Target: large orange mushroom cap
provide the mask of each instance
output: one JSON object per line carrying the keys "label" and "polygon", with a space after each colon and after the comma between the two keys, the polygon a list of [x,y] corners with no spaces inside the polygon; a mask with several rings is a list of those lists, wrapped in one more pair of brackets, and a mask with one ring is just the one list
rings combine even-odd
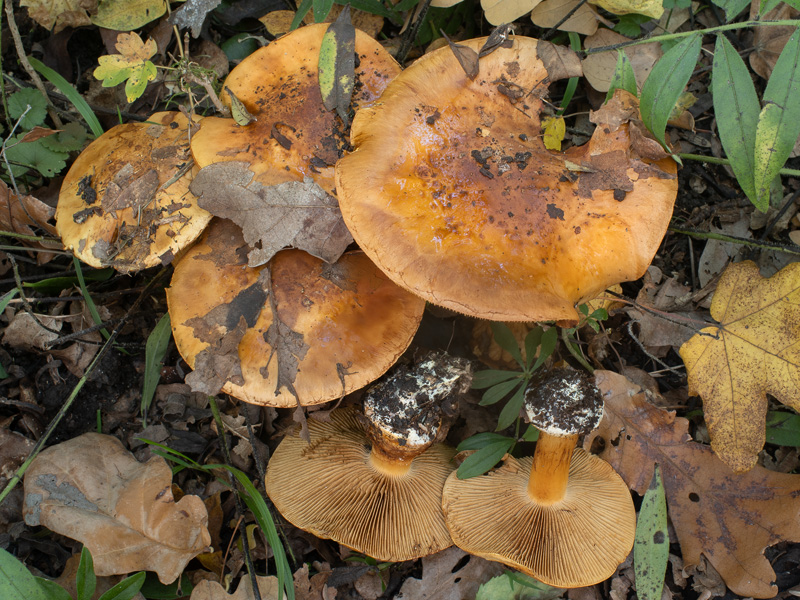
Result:
{"label": "large orange mushroom cap", "polygon": [[[256,119],[242,128],[232,119],[210,117],[202,120],[200,132],[192,139],[192,152],[199,167],[222,161],[243,161],[249,163],[257,181],[264,185],[274,185],[290,181],[302,181],[309,176],[328,193],[334,193],[333,166],[348,146],[347,132],[334,112],[324,108],[318,80],[318,63],[320,46],[329,25],[325,23],[300,28],[250,55],[233,70],[225,81],[224,89],[229,89]],[[356,30],[355,48],[356,58],[355,84],[351,106],[357,110],[374,102],[392,78],[400,72],[399,65],[380,44],[363,32]],[[222,100],[230,105],[230,95],[224,91]]]}
{"label": "large orange mushroom cap", "polygon": [[189,190],[193,172],[192,158],[189,149],[189,121],[183,114],[175,112],[161,112],[150,116],[147,122],[122,124],[114,127],[91,143],[77,158],[63,181],[56,213],[56,228],[65,246],[84,262],[95,267],[111,266],[122,272],[130,272],[170,262],[178,252],[196,239],[211,219],[211,215],[197,205],[197,199]]}
{"label": "large orange mushroom cap", "polygon": [[[575,304],[616,283],[641,277],[652,259],[668,226],[677,190],[676,167],[672,159],[648,160],[636,152],[628,119],[599,125],[589,143],[562,153],[544,149],[540,116],[548,83],[554,79],[580,74],[561,67],[551,44],[515,36],[511,48],[500,47],[479,60],[480,70],[474,81],[468,78],[452,50],[446,47],[427,54],[394,79],[376,105],[357,112],[352,128],[353,153],[341,159],[336,168],[337,192],[345,222],[359,245],[393,281],[431,302],[475,317],[511,321],[576,320]],[[486,37],[461,43],[478,52]]]}
{"label": "large orange mushroom cap", "polygon": [[[186,379],[201,386],[196,389],[214,394],[221,390],[249,403],[281,407],[316,404],[333,400],[364,386],[381,376],[408,347],[421,319],[425,302],[394,284],[360,251],[346,253],[332,266],[300,250],[282,250],[266,266],[247,267],[247,248],[239,228],[228,220],[213,221],[202,239],[177,263],[167,298],[176,346],[189,365],[197,371]],[[218,381],[217,390],[210,386]]]}

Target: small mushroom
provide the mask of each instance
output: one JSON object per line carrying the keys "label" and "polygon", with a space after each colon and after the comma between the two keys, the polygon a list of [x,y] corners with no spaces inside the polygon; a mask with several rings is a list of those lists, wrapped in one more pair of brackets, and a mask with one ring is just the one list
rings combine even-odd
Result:
{"label": "small mushroom", "polygon": [[389,369],[409,345],[422,317],[425,302],[394,284],[360,251],[347,252],[332,265],[299,250],[282,250],[266,266],[247,267],[247,247],[239,227],[227,220],[214,220],[202,238],[178,263],[166,296],[177,348],[195,372],[186,377],[195,390],[215,394],[221,390],[249,403],[281,407],[316,404],[337,399],[372,382]]}
{"label": "small mushroom", "polygon": [[[356,242],[393,281],[431,302],[474,317],[505,321],[578,320],[575,305],[615,283],[636,279],[645,272],[660,244],[670,220],[677,191],[676,166],[672,159],[646,157],[634,142],[644,135],[631,124],[639,117],[636,105],[599,124],[588,143],[564,152],[549,151],[544,147],[541,115],[549,82],[581,74],[577,58],[561,55],[552,44],[516,35],[509,47],[501,46],[479,59],[479,73],[471,80],[451,48],[445,47],[425,55],[390,82],[379,102],[356,113],[350,135],[355,150],[336,164],[336,184],[342,215]],[[479,53],[487,38],[459,42],[467,49]]]}
{"label": "small mushroom", "polygon": [[591,585],[610,577],[632,549],[635,530],[635,512],[628,487],[608,463],[575,447],[578,437],[594,429],[602,417],[603,407],[601,394],[587,375],[566,369],[557,369],[526,390],[525,409],[529,419],[541,431],[534,456],[518,459],[507,456],[501,466],[482,476],[461,480],[453,472],[445,484],[443,503],[447,524],[456,545],[471,553],[512,566],[552,586],[570,588]]}
{"label": "small mushroom", "polygon": [[286,436],[270,459],[266,479],[266,491],[282,515],[296,526],[321,538],[330,539],[382,561],[405,561],[434,553],[452,545],[441,509],[442,485],[452,469],[453,449],[435,442],[442,423],[441,403],[451,394],[466,392],[472,379],[468,361],[434,353],[411,369],[400,367],[387,379],[368,390],[364,403],[366,420],[351,407],[332,411],[329,423],[309,419],[310,445],[295,435]]}
{"label": "small mushroom", "polygon": [[211,214],[198,206],[196,197],[189,191],[194,166],[189,148],[189,122],[185,116],[176,112],[163,112],[152,115],[147,122],[117,125],[92,142],[75,161],[63,181],[56,213],[56,228],[65,246],[84,262],[97,268],[109,266],[123,272],[131,272],[169,262],[200,235],[211,219]]}

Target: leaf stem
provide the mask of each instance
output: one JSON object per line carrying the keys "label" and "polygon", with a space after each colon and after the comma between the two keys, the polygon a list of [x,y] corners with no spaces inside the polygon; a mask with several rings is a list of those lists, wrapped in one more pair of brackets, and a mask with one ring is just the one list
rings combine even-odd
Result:
{"label": "leaf stem", "polygon": [[[730,160],[725,158],[719,158],[687,153],[679,153],[678,156],[683,159],[694,160],[711,164],[716,164],[730,166]],[[783,175],[800,177],[800,170],[794,169],[781,169],[778,174]]]}
{"label": "leaf stem", "polygon": [[569,329],[565,328],[561,328],[561,334],[562,340],[570,353],[589,373],[593,373],[595,369],[591,366],[585,358],[573,347],[572,340],[569,339],[568,333]]}
{"label": "leaf stem", "polygon": [[690,236],[699,239],[709,239],[739,244],[764,250],[770,250],[800,256],[800,247],[792,247],[784,244],[761,241],[732,236],[721,233],[713,232],[702,232],[670,226],[669,231]]}
{"label": "leaf stem", "polygon": [[800,20],[790,20],[769,20],[765,21],[753,20],[737,23],[732,23],[711,28],[666,34],[642,38],[642,39],[610,45],[597,47],[585,50],[586,55],[589,55],[647,43],[668,41],[685,38],[698,33],[702,35],[760,26],[789,26],[800,27]]}

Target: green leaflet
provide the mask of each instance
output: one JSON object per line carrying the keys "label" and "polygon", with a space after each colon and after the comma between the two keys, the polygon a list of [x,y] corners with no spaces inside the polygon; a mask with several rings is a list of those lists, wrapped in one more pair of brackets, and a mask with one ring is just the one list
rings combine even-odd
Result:
{"label": "green leaflet", "polygon": [[334,24],[329,27],[323,39],[320,49],[318,66],[319,70],[319,85],[324,106],[328,110],[335,110],[345,124],[347,120],[354,84],[355,72],[355,29],[351,22],[349,6],[345,6]]}
{"label": "green leaflet", "polygon": [[627,91],[636,96],[638,95],[638,89],[632,65],[624,50],[618,50],[618,59],[615,69],[605,101],[607,102],[613,97],[615,89],[622,89]]}
{"label": "green leaflet", "polygon": [[787,160],[800,133],[800,103],[797,98],[800,91],[800,29],[795,32],[787,43],[777,61],[763,95],[764,106],[760,114],[755,139],[755,165],[754,178],[756,198],[755,206],[765,212],[769,204],[769,191],[771,183]]}
{"label": "green leaflet", "polygon": [[747,68],[738,53],[723,35],[717,35],[713,64],[712,95],[720,140],[739,184],[744,192],[756,206],[763,210],[756,201],[754,177],[754,152],[760,107],[754,86]]}
{"label": "green leaflet", "polygon": [[664,488],[658,464],[656,464],[651,482],[642,502],[635,535],[634,550],[634,567],[637,595],[642,600],[660,600],[669,553],[669,538],[667,526],[667,512]]}
{"label": "green leaflet", "polygon": [[4,549],[0,548],[0,596],[5,600],[48,600],[48,595],[25,565]]}
{"label": "green leaflet", "polygon": [[714,4],[725,10],[726,22],[730,22],[735,18],[747,7],[751,4],[750,0],[712,0]]}
{"label": "green leaflet", "polygon": [[459,467],[457,471],[457,479],[466,479],[484,474],[495,466],[502,458],[515,442],[510,438],[505,438],[488,444],[467,457]]}
{"label": "green leaflet", "polygon": [[145,417],[152,401],[158,383],[160,379],[161,369],[169,344],[172,335],[169,314],[165,313],[156,325],[148,337],[146,344],[146,355],[141,404],[141,412]]}
{"label": "green leaflet", "polygon": [[[643,122],[658,141],[669,151],[665,138],[666,125],[673,108],[693,73],[699,55],[701,44],[701,34],[695,33],[685,39],[665,53],[653,68],[642,89],[640,107]],[[679,158],[673,157],[679,162]]]}

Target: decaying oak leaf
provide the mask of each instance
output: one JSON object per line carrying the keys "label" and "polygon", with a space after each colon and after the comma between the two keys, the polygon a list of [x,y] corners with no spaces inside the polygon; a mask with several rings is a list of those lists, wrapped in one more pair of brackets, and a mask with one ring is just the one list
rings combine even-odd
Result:
{"label": "decaying oak leaf", "polygon": [[[754,28],[753,45],[754,49],[749,58],[750,65],[756,73],[764,79],[768,80],[779,56],[796,29],[796,27],[788,25],[775,27],[761,26]],[[800,14],[798,9],[782,2],[759,18],[763,20],[786,20],[797,19]],[[750,19],[757,19],[760,5],[759,0],[754,0],[750,6]]]}
{"label": "decaying oak leaf", "polygon": [[96,12],[99,0],[20,0],[20,6],[27,7],[30,18],[46,29],[53,29],[53,34],[57,34],[66,27],[75,27],[91,25],[89,14]]}
{"label": "decaying oak leaf", "polygon": [[595,8],[588,4],[580,4],[580,0],[545,0],[535,6],[531,14],[531,19],[534,24],[543,28],[549,28],[558,24],[566,15],[579,6],[575,13],[557,27],[558,30],[575,32],[585,35],[593,35],[597,30],[599,22],[608,23],[597,12]]}
{"label": "decaying oak leaf", "polygon": [[717,458],[709,447],[690,441],[687,421],[648,402],[650,394],[620,375],[606,371],[595,371],[596,381],[605,399],[604,417],[598,428],[585,439],[583,448],[599,450],[599,456],[609,462],[633,490],[643,496],[652,478],[655,463],[659,464],[663,477],[670,517],[678,537],[685,566],[698,565],[702,553],[720,574],[730,589],[738,595],[770,599],[779,591],[773,584],[775,573],[763,554],[765,548],[784,540],[800,542],[800,476],[777,473],[758,466],[746,474],[737,474]]}
{"label": "decaying oak leaf", "polygon": [[661,0],[592,0],[592,4],[595,4],[614,14],[620,15],[633,13],[648,16],[657,19],[661,17],[664,11]]}
{"label": "decaying oak leaf", "polygon": [[171,488],[172,473],[165,460],[159,457],[152,458],[146,463],[139,463],[115,437],[94,433],[88,433],[44,450],[31,464],[24,479],[25,498],[24,515],[26,523],[31,526],[39,525],[83,543],[92,552],[96,575],[101,576],[129,573],[144,570],[155,571],[162,583],[170,583],[179,577],[185,566],[193,557],[204,551],[210,542],[207,526],[207,511],[200,497],[187,495],[175,503]]}
{"label": "decaying oak leaf", "polygon": [[343,221],[337,200],[308,178],[302,182],[291,181],[267,187],[258,182],[246,162],[234,161],[215,163],[201,169],[190,185],[190,190],[200,198],[197,204],[217,216],[229,219],[241,226],[245,240],[250,247],[248,266],[254,267],[266,264],[281,248],[290,247],[301,249],[329,263],[334,263],[353,240]]}
{"label": "decaying oak leaf", "polygon": [[496,26],[507,23],[511,23],[518,18],[529,13],[533,8],[539,4],[542,0],[481,0],[481,6],[484,12],[484,15],[488,22]]}
{"label": "decaying oak leaf", "polygon": [[477,556],[470,556],[458,547],[453,546],[435,554],[422,558],[422,579],[407,578],[395,599],[400,600],[414,600],[420,598],[435,598],[441,600],[460,600],[464,598],[474,598],[481,584],[502,572],[504,567],[499,563],[486,560]]}
{"label": "decaying oak leaf", "polygon": [[[37,227],[54,236],[58,235],[51,221],[55,215],[55,209],[31,195],[27,195],[20,197],[13,193],[4,182],[0,181],[0,229],[33,236],[37,234],[31,227]],[[37,242],[27,242],[23,239],[21,243],[41,248],[47,247]],[[56,244],[56,250],[61,244]]]}
{"label": "decaying oak leaf", "polygon": [[[245,574],[238,586],[235,593],[228,594],[222,586],[216,582],[205,580],[198,583],[194,588],[191,595],[190,600],[250,600],[254,597],[252,585],[250,578]],[[278,600],[282,597],[279,593],[277,576],[257,576],[256,578],[262,600]]]}
{"label": "decaying oak leaf", "polygon": [[800,263],[790,264],[768,279],[762,278],[755,263],[747,261],[730,265],[723,273],[712,301],[710,312],[719,325],[705,328],[681,347],[680,354],[687,368],[689,393],[703,397],[705,418],[714,451],[729,466],[737,472],[746,471],[754,465],[765,440],[765,423],[768,393],[787,406],[800,410],[800,272]]}

